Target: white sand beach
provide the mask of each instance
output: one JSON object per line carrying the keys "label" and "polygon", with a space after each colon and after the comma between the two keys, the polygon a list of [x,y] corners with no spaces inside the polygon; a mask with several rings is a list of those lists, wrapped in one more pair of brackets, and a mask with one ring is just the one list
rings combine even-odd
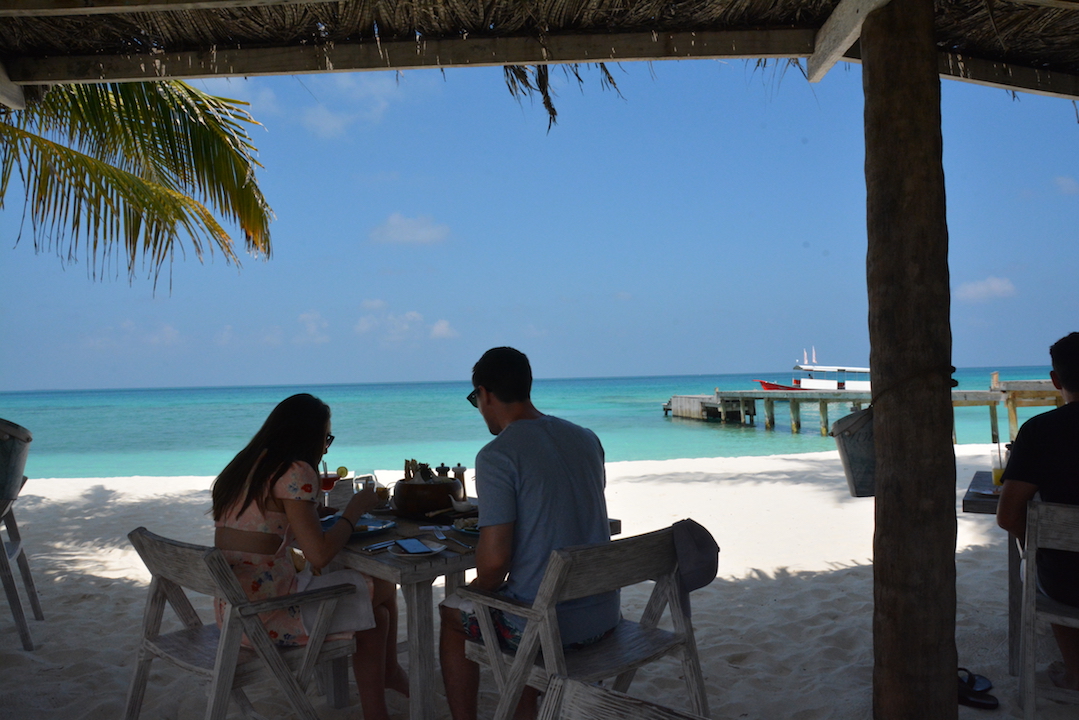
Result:
{"label": "white sand beach", "polygon": [[[607,496],[611,516],[622,519],[624,535],[646,532],[690,516],[710,529],[721,547],[719,576],[713,584],[692,594],[693,618],[713,718],[866,718],[871,717],[873,500],[849,496],[837,452],[798,455],[609,463]],[[37,650],[24,652],[7,607],[0,608],[0,719],[110,720],[122,714],[149,577],[125,535],[140,524],[164,536],[205,544],[212,543],[208,477],[143,478],[30,480],[15,508],[47,620],[31,623]],[[1006,544],[991,516],[960,514],[956,557],[958,593],[957,636],[960,664],[991,678],[1002,707],[992,717],[1018,717],[1017,680],[1007,674],[1006,619]],[[182,720],[201,718],[205,708],[205,687],[161,663],[154,664],[142,717]],[[677,662],[665,661],[641,670],[630,693],[683,710],[688,708]],[[957,446],[957,507],[974,470],[988,469],[990,445]],[[283,697],[267,684],[251,694],[258,709],[273,719],[290,717]],[[326,720],[362,717],[355,693],[352,707],[335,711],[316,698],[315,707]],[[1076,707],[1041,701],[1038,716],[1052,720],[1076,717]],[[627,614],[639,610],[648,594],[641,586],[623,594]],[[481,710],[493,708],[493,683],[485,677]],[[395,717],[407,718],[407,701],[390,694]],[[1044,663],[1057,652],[1046,635],[1040,653]],[[960,707],[960,718],[982,717],[987,712]]]}

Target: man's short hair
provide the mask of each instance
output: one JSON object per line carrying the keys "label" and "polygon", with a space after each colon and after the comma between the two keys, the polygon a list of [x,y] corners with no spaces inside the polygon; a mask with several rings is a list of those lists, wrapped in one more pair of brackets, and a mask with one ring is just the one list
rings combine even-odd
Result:
{"label": "man's short hair", "polygon": [[472,382],[474,387],[483,387],[505,403],[529,401],[532,382],[532,373],[528,358],[522,352],[510,347],[497,347],[487,351],[473,367]]}
{"label": "man's short hair", "polygon": [[1072,392],[1079,392],[1079,332],[1073,332],[1051,345],[1050,350],[1052,366],[1062,386]]}

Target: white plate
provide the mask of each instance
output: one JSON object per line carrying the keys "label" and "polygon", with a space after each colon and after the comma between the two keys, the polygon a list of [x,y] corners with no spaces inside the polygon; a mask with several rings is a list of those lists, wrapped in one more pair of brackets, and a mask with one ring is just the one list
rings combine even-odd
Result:
{"label": "white plate", "polygon": [[395,544],[389,547],[389,552],[397,557],[408,558],[421,558],[436,554],[444,550],[447,546],[427,541],[421,540],[422,543],[429,548],[429,552],[421,553],[411,553],[404,550]]}

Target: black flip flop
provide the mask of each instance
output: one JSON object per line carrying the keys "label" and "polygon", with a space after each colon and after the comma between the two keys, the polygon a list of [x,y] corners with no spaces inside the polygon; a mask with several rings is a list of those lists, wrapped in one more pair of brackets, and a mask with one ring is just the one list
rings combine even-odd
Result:
{"label": "black flip flop", "polygon": [[958,667],[960,685],[965,685],[971,692],[980,693],[984,693],[992,689],[993,684],[987,677],[973,673],[964,667]]}
{"label": "black flip flop", "polygon": [[958,700],[959,704],[979,709],[985,709],[990,710],[999,708],[999,701],[995,696],[982,692],[974,692],[965,684],[962,678],[958,678]]}

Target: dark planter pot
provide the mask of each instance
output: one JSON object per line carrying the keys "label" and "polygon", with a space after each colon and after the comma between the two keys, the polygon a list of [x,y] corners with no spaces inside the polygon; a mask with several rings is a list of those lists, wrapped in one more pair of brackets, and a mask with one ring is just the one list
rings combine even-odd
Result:
{"label": "dark planter pot", "polygon": [[11,501],[16,499],[21,489],[23,474],[30,444],[32,437],[30,431],[16,424],[0,419],[0,501]]}

